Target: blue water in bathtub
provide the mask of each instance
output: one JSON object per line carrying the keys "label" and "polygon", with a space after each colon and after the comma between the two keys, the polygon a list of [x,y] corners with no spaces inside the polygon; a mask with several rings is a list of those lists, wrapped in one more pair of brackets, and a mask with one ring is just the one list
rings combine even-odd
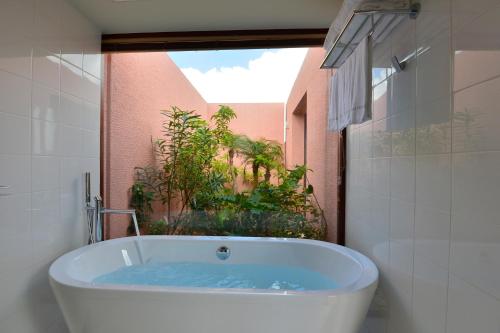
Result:
{"label": "blue water in bathtub", "polygon": [[337,285],[333,280],[317,272],[299,267],[255,264],[217,264],[194,262],[172,262],[168,263],[149,263],[124,267],[110,273],[97,277],[93,282],[99,284],[119,284],[188,287],[231,288],[290,290],[298,291],[336,289]]}

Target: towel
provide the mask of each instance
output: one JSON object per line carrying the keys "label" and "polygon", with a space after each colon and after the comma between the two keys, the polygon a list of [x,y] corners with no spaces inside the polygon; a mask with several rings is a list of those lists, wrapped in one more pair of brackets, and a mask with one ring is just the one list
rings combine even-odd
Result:
{"label": "towel", "polygon": [[371,37],[367,36],[362,40],[354,51],[339,69],[332,75],[329,90],[329,101],[328,126],[330,131],[340,131],[351,124],[359,124],[371,119],[372,89],[372,52]]}

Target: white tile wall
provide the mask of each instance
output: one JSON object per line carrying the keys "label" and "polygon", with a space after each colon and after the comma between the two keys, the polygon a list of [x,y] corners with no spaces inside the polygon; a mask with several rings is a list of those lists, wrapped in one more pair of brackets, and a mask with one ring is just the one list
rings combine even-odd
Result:
{"label": "white tile wall", "polygon": [[10,189],[0,189],[0,303],[0,333],[51,333],[68,332],[48,283],[48,267],[56,257],[85,243],[86,237],[83,216],[83,172],[92,171],[94,193],[99,190],[99,145],[100,93],[100,33],[75,10],[63,0],[5,0],[0,2],[0,185],[10,185]]}
{"label": "white tile wall", "polygon": [[[495,0],[421,0],[422,12],[416,21],[406,20],[374,51],[374,121],[348,128],[347,244],[371,257],[377,264],[381,273],[381,286],[363,329],[362,333],[500,333],[500,74],[500,3]],[[396,74],[385,58],[392,54],[402,58],[416,51],[416,58],[411,59],[407,70]],[[386,304],[387,311],[379,311],[380,304]]]}

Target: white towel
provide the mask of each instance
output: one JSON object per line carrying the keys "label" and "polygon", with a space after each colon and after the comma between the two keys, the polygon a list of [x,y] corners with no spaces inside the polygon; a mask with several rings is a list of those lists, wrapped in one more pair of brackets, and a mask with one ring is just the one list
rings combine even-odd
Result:
{"label": "white towel", "polygon": [[341,67],[332,75],[329,94],[329,105],[328,120],[329,130],[334,131],[340,131],[351,124],[359,124],[371,119],[372,89],[372,52],[371,37],[368,36],[362,40],[354,51],[347,59]]}

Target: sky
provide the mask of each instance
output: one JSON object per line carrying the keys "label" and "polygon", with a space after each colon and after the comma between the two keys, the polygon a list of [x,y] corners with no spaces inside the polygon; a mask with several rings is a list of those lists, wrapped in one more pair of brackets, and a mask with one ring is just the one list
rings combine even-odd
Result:
{"label": "sky", "polygon": [[205,51],[169,52],[168,54],[208,103],[257,103],[286,102],[307,52],[307,48],[294,48],[292,49],[276,49]]}

